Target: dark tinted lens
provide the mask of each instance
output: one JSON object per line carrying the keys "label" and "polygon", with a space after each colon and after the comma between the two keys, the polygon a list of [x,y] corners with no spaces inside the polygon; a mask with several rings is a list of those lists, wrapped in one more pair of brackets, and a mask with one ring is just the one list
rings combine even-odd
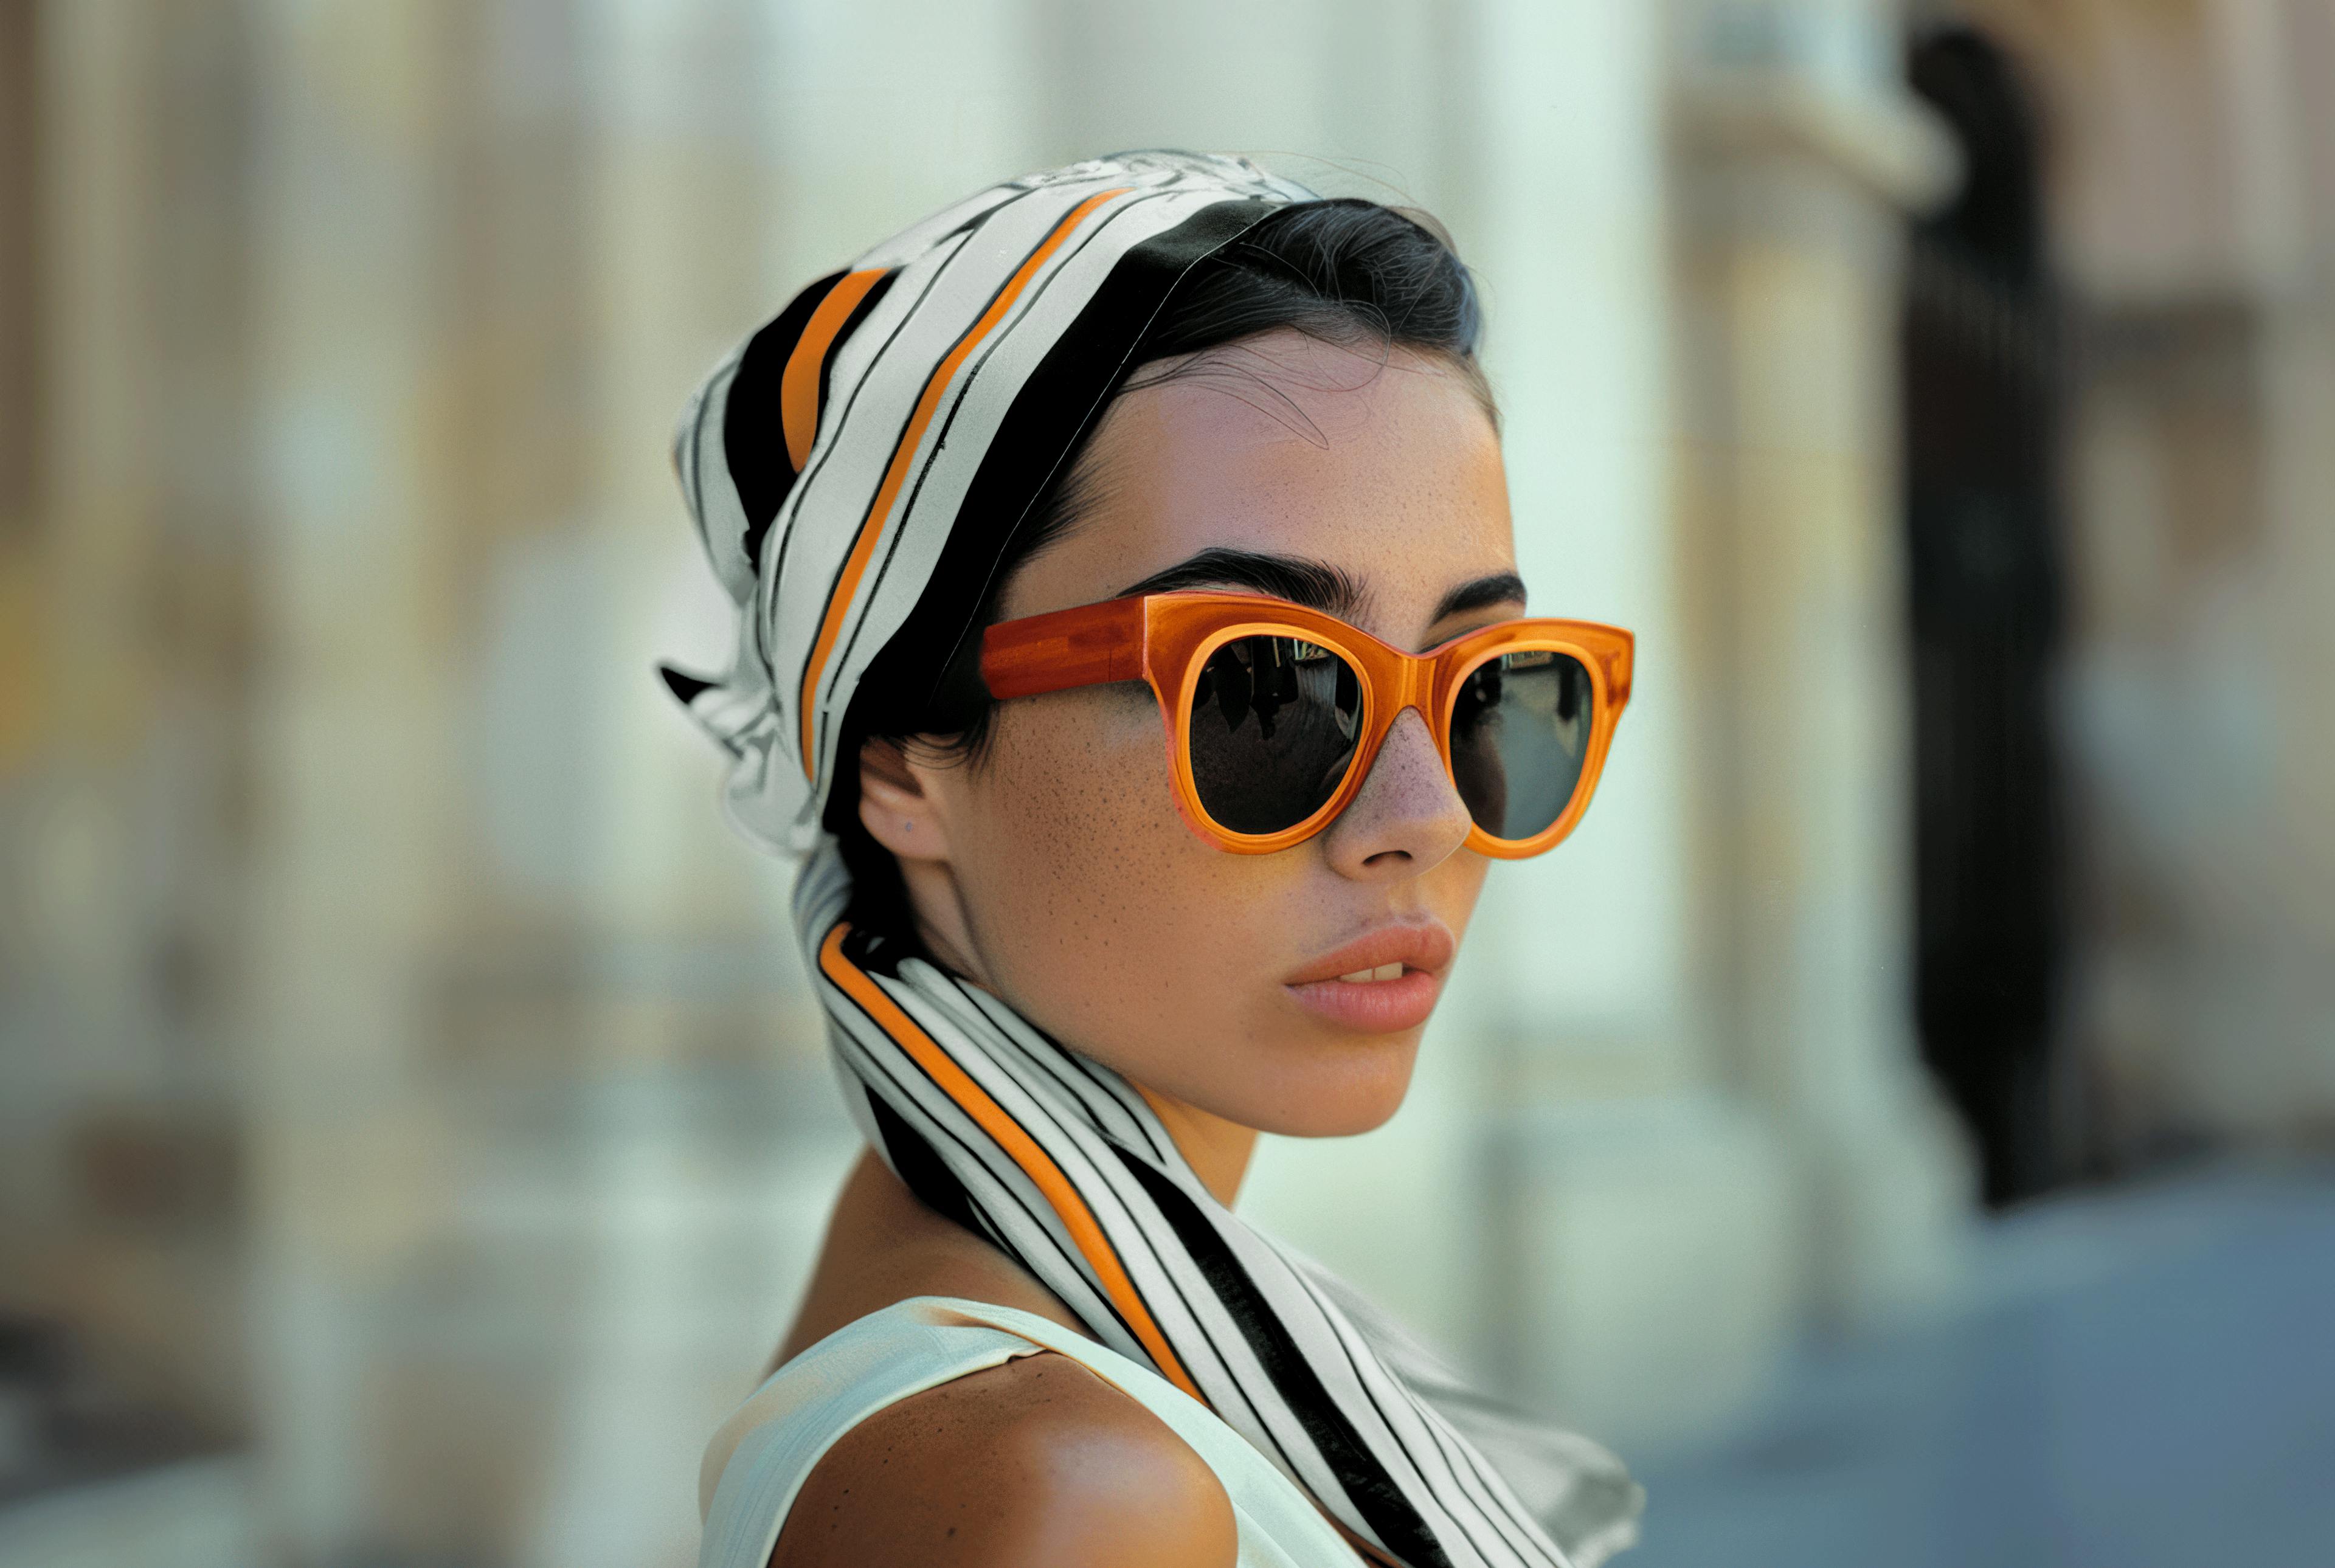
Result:
{"label": "dark tinted lens", "polygon": [[1587,670],[1572,656],[1550,651],[1525,651],[1496,656],[1470,674],[1458,692],[1451,720],[1451,754],[1455,780],[1476,824],[1496,838],[1526,840],[1554,824],[1571,800],[1580,780],[1592,729],[1593,689]]}
{"label": "dark tinted lens", "polygon": [[1325,804],[1339,788],[1353,758],[1361,719],[1361,683],[1344,660],[1323,647],[1289,637],[1253,636],[1232,640],[1211,654],[1199,676],[1191,708],[1189,757],[1199,799],[1208,815],[1223,828],[1238,833],[1263,835],[1295,827]]}

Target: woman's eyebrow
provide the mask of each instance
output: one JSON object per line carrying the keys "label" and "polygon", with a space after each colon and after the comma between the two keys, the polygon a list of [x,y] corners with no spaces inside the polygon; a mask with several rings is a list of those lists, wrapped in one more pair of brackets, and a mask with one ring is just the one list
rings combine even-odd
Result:
{"label": "woman's eyebrow", "polygon": [[1235,587],[1276,597],[1351,621],[1362,611],[1366,596],[1361,587],[1346,571],[1332,564],[1297,557],[1212,547],[1120,590],[1119,597],[1206,587]]}
{"label": "woman's eyebrow", "polygon": [[[1366,595],[1360,584],[1338,566],[1309,558],[1213,547],[1126,587],[1118,597],[1226,586],[1280,598],[1352,621],[1363,611]],[[1504,604],[1524,605],[1527,594],[1516,573],[1501,573],[1472,580],[1449,590],[1438,605],[1429,624],[1479,608]]]}
{"label": "woman's eyebrow", "polygon": [[1526,589],[1522,580],[1516,573],[1504,573],[1478,578],[1451,589],[1440,602],[1429,624],[1433,624],[1453,615],[1492,605],[1512,603],[1521,607],[1526,601]]}

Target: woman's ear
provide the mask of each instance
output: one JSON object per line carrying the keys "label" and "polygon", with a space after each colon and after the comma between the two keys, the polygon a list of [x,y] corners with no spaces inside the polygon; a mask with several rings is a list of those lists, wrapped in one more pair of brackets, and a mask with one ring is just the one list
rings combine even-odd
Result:
{"label": "woman's ear", "polygon": [[949,848],[935,799],[898,742],[871,738],[861,747],[858,816],[874,840],[903,861],[944,861],[949,858]]}

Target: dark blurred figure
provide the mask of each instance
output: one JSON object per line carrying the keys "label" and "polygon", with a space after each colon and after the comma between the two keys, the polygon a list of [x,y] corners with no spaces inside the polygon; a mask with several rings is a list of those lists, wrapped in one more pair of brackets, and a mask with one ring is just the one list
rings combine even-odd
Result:
{"label": "dark blurred figure", "polygon": [[1903,324],[1906,507],[1914,692],[1914,807],[1918,1024],[1924,1055],[1968,1122],[1980,1151],[1986,1202],[1998,1206],[2048,1187],[2056,1176],[2050,1102],[2053,1017],[2061,955],[2061,864],[2048,692],[2059,618],[2059,521],[2053,474],[2059,389],[2057,315],[2041,229],[2037,125],[2007,55],[1979,33],[1957,24],[1920,34],[1909,54],[1910,84],[1944,120],[1961,147],[1965,179],[1954,200],[1914,227]]}

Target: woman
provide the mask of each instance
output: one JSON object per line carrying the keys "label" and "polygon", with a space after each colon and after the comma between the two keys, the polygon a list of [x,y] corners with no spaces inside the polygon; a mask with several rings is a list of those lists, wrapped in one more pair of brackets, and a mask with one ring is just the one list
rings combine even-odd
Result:
{"label": "woman", "polygon": [[679,427],[676,467],[714,567],[741,607],[735,668],[718,683],[667,671],[672,688],[736,759],[727,799],[736,822],[765,845],[806,857],[795,908],[866,1152],[848,1179],[780,1367],[717,1437],[706,1459],[707,1564],[1522,1563],[1595,1563],[1632,1539],[1637,1492],[1603,1450],[1485,1402],[1336,1280],[1248,1228],[1229,1209],[1259,1131],[1313,1137],[1367,1131],[1394,1112],[1490,858],[1545,850],[1579,818],[1629,684],[1628,634],[1584,624],[1523,620],[1495,421],[1475,354],[1478,316],[1465,268],[1419,224],[1372,203],[1324,202],[1238,160],[1139,152],[995,187],[925,222],[801,295],[712,375]]}

